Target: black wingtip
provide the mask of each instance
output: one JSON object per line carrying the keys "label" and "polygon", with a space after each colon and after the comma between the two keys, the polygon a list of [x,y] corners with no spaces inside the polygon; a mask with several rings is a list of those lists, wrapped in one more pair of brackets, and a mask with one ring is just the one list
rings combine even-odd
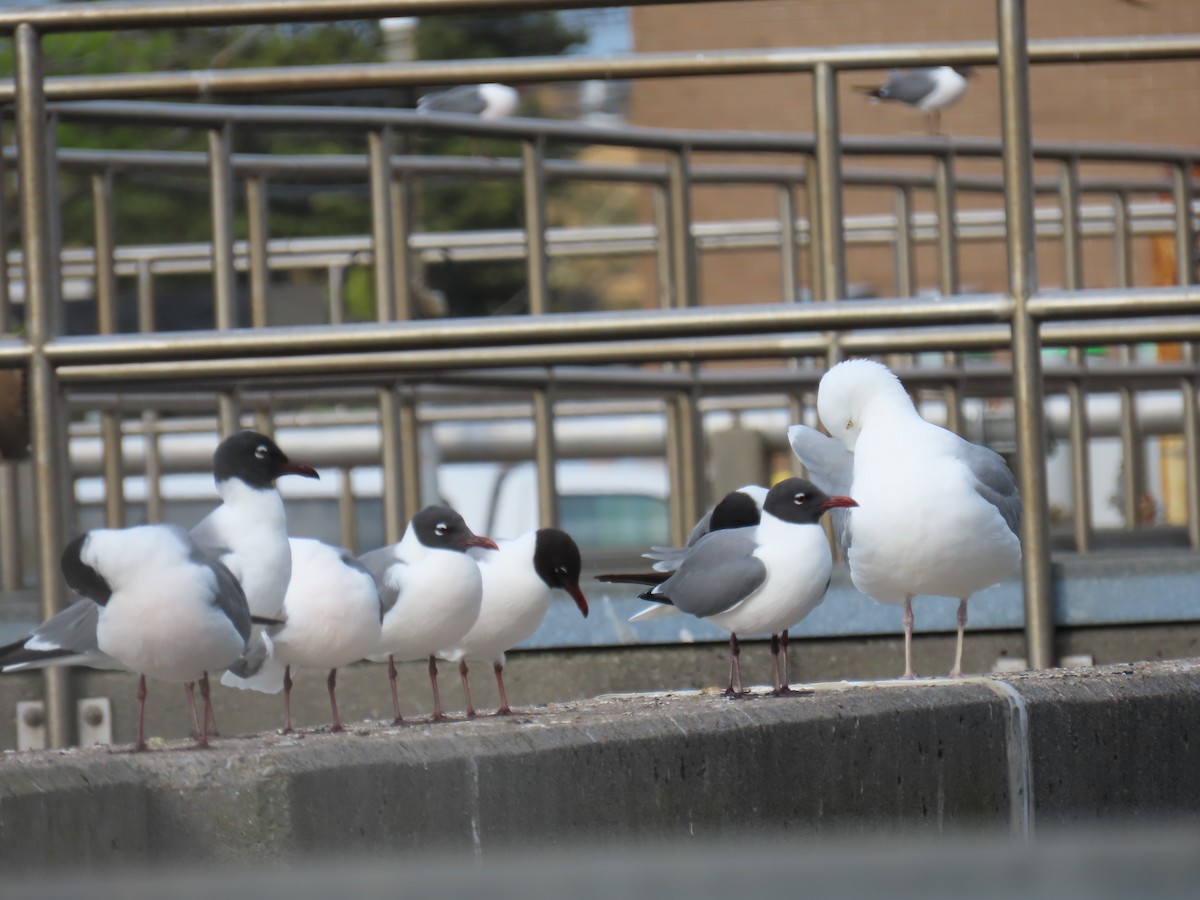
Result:
{"label": "black wingtip", "polygon": [[651,572],[643,573],[605,574],[596,576],[596,580],[603,583],[613,583],[636,584],[654,586],[663,583],[673,573]]}

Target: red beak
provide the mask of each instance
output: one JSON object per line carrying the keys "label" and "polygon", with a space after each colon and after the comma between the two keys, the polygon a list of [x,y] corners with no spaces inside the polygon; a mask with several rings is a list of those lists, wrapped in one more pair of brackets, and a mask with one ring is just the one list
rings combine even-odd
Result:
{"label": "red beak", "polygon": [[499,550],[498,545],[490,537],[473,535],[463,542],[464,547],[473,547],[494,550]]}
{"label": "red beak", "polygon": [[319,479],[319,475],[316,469],[310,465],[299,461],[290,460],[280,468],[280,474],[291,474],[298,475],[303,477]]}
{"label": "red beak", "polygon": [[577,584],[565,585],[564,590],[571,596],[584,618],[588,618],[589,609],[587,601]]}
{"label": "red beak", "polygon": [[836,495],[831,497],[821,505],[822,509],[842,508],[859,507],[858,503],[848,496]]}

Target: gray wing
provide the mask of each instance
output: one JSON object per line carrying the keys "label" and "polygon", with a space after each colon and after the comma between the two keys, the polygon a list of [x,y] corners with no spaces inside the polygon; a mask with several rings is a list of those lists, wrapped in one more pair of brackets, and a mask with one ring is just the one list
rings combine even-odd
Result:
{"label": "gray wing", "polygon": [[100,651],[97,645],[96,631],[100,607],[91,599],[83,599],[75,602],[59,613],[37,627],[29,637],[0,649],[0,671],[17,671],[49,665],[85,665],[95,668],[125,669],[124,665]]}
{"label": "gray wing", "polygon": [[[809,427],[797,424],[788,428],[788,439],[794,453],[808,471],[810,479],[822,490],[831,495],[852,495],[853,471],[854,456],[841,441]],[[830,518],[835,539],[842,555],[846,554],[851,545],[849,509],[839,508],[830,511]]]}
{"label": "gray wing", "polygon": [[1014,476],[1002,457],[991,449],[963,440],[960,449],[961,455],[975,479],[975,489],[980,496],[995,506],[1012,532],[1019,535],[1022,503]]}
{"label": "gray wing", "polygon": [[703,537],[708,533],[713,510],[709,509],[697,522],[689,534],[685,547],[670,547],[652,546],[648,552],[642,554],[643,558],[657,561],[652,567],[653,571],[666,572],[674,572],[686,556],[689,550]]}
{"label": "gray wing", "polygon": [[366,553],[358,558],[358,562],[370,573],[376,584],[379,594],[381,609],[381,616],[394,607],[399,598],[399,591],[386,582],[386,573],[393,565],[404,564],[396,556],[391,547],[385,547]]}
{"label": "gray wing", "polygon": [[426,95],[418,100],[418,110],[426,112],[442,112],[472,115],[480,115],[486,107],[486,102],[478,87],[474,85],[464,85],[444,91]]}
{"label": "gray wing", "polygon": [[761,586],[767,574],[765,565],[753,554],[755,529],[751,527],[712,532],[700,540],[675,573],[655,590],[655,594],[669,599],[679,610],[701,618],[725,612],[739,603]]}
{"label": "gray wing", "polygon": [[[341,555],[341,560],[343,564],[349,568],[363,572],[372,578],[375,581],[378,592],[379,584],[379,580],[372,571],[349,551],[343,549]],[[382,623],[385,611],[381,598],[379,614],[380,620]],[[391,605],[395,604],[395,598],[392,598]]]}
{"label": "gray wing", "polygon": [[250,639],[252,621],[248,603],[240,583],[230,570],[222,563],[217,555],[193,545],[192,560],[206,566],[213,572],[216,579],[217,589],[212,601],[230,620],[245,642]]}
{"label": "gray wing", "polygon": [[930,68],[919,68],[906,71],[896,71],[891,73],[886,81],[878,90],[878,94],[881,99],[894,100],[915,106],[934,89],[936,85],[934,70]]}

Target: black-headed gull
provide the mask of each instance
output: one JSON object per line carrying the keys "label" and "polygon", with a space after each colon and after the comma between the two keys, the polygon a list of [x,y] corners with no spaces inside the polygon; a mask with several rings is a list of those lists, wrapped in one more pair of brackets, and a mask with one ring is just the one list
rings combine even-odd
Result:
{"label": "black-headed gull", "polygon": [[[194,724],[198,726],[198,746],[206,748],[211,706],[208,671],[220,671],[237,662],[246,652],[251,631],[251,617],[243,591],[229,569],[198,546],[183,529],[170,525],[147,525],[121,529],[94,529],[69,542],[60,559],[67,584],[85,598],[39,626],[29,638],[0,649],[0,664],[4,671],[58,664],[91,663],[98,653],[139,674],[137,694],[139,706],[135,751],[146,749],[143,727],[147,677],[190,685],[199,679],[205,707],[203,723],[198,721],[191,692],[187,694]],[[83,602],[95,607],[94,617],[81,616]],[[83,644],[81,653],[73,649],[72,644]]]}
{"label": "black-headed gull", "polygon": [[[214,478],[222,503],[191,530],[190,537],[199,547],[229,569],[241,586],[253,619],[278,620],[290,575],[291,555],[287,544],[286,517],[282,500],[275,486],[275,480],[285,474],[320,477],[309,464],[290,460],[270,438],[252,431],[241,431],[220,442],[213,456]],[[61,650],[71,651],[60,664],[81,665],[97,668],[125,668],[102,652],[96,638],[99,607],[90,600],[80,600],[56,616],[54,633],[39,638],[40,649],[50,650],[49,641],[62,640]],[[190,710],[194,708],[194,684],[184,684]],[[209,717],[204,726],[211,735],[216,733],[215,722]],[[194,720],[193,733],[198,736],[204,728]]]}
{"label": "black-headed gull", "polygon": [[511,116],[516,109],[519,101],[519,93],[516,88],[496,82],[470,85],[462,85],[422,96],[418,101],[417,110],[424,113],[437,112],[477,116],[485,121]]}
{"label": "black-headed gull", "polygon": [[222,440],[214,455],[214,478],[222,503],[192,529],[191,534],[198,544],[216,554],[238,579],[245,593],[253,615],[268,618],[279,618],[290,577],[291,553],[287,538],[286,512],[275,482],[280,477],[290,474],[319,479],[317,471],[306,463],[292,460],[267,436],[247,429]]}
{"label": "black-headed gull", "polygon": [[328,668],[327,686],[332,712],[331,732],[343,732],[336,699],[336,670],[377,652],[381,636],[382,609],[376,584],[370,572],[350,552],[313,539],[290,538],[291,577],[283,604],[281,625],[268,626],[260,638],[263,643],[259,664],[245,670],[246,678],[227,671],[220,681],[227,686],[273,693],[284,692],[284,733],[291,733],[290,697],[292,668]]}
{"label": "black-headed gull", "polygon": [[[831,578],[832,560],[828,540],[818,521],[827,510],[856,506],[849,496],[830,496],[806,479],[788,478],[771,488],[766,497],[759,525],[713,531],[697,541],[673,573],[653,572],[640,575],[605,575],[598,580],[651,585],[640,597],[660,605],[633,616],[632,621],[683,611],[730,631],[731,695],[742,696],[737,633],[777,635],[805,618],[824,598]],[[772,642],[775,694],[789,693],[781,671],[777,640]]]}
{"label": "black-headed gull", "polygon": [[875,101],[894,101],[904,103],[926,113],[930,134],[937,134],[940,129],[940,112],[960,100],[967,88],[973,69],[965,66],[941,66],[906,70],[892,70],[883,84],[874,88],[863,88],[864,93]]}
{"label": "black-headed gull", "polygon": [[653,570],[663,572],[673,572],[689,550],[701,537],[713,531],[759,524],[763,505],[769,489],[758,485],[746,485],[728,493],[699,519],[690,531],[684,547],[652,547],[649,552],[642,554],[644,558],[654,560]]}
{"label": "black-headed gull", "polygon": [[881,363],[858,358],[837,364],[824,375],[818,388],[818,413],[831,438],[801,424],[789,428],[789,440],[798,458],[809,468],[814,481],[830,490],[849,490],[860,504],[835,529],[856,588],[878,602],[904,605],[905,678],[915,677],[912,664],[912,598],[920,594],[959,598],[957,645],[951,677],[959,676],[969,596],[1008,577],[1020,564],[1019,522],[1022,508],[1015,480],[1001,456],[922,419],[899,379]]}
{"label": "black-headed gull", "polygon": [[456,511],[442,505],[426,506],[411,519],[400,542],[368,553],[359,558],[375,579],[384,611],[381,640],[376,657],[386,658],[396,724],[401,722],[396,684],[395,660],[427,658],[434,702],[433,721],[444,720],[437,683],[436,652],[457,642],[471,629],[479,615],[482,596],[482,579],[478,565],[465,552],[471,547],[498,549],[490,538],[475,535]]}
{"label": "black-headed gull", "polygon": [[582,563],[579,548],[571,537],[559,529],[541,528],[514,539],[496,541],[498,550],[471,550],[470,555],[478,564],[482,579],[482,599],[478,619],[465,636],[436,654],[439,658],[458,663],[469,716],[475,716],[469,689],[467,660],[492,661],[500,700],[498,715],[511,714],[503,682],[505,652],[533,633],[542,622],[554,589],[562,589],[569,594],[584,617],[588,616],[588,604],[579,586]]}

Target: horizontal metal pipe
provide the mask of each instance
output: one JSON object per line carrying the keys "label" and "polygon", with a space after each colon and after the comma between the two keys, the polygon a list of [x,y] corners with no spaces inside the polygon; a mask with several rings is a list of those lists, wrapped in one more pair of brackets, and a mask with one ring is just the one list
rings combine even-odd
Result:
{"label": "horizontal metal pipe", "polygon": [[459,14],[494,15],[524,11],[670,4],[688,0],[193,0],[186,2],[171,0],[142,0],[138,2],[69,2],[0,10],[0,32],[10,32],[23,23],[31,24],[40,33],[177,27],[181,28],[283,23],[297,21],[349,20],[404,16]]}
{"label": "horizontal metal pipe", "polygon": [[701,307],[684,309],[578,313],[537,317],[503,316],[402,323],[361,323],[336,326],[305,326],[164,333],[61,337],[46,344],[46,357],[58,366],[95,362],[141,362],[202,357],[251,358],[289,354],[382,350],[406,350],[535,344],[542,341],[609,340],[627,338],[642,340],[708,335],[769,334],[827,328],[877,327],[1005,321],[1009,309],[1005,296],[984,294],[935,303],[924,301],[847,301],[818,306],[765,304],[730,307]]}
{"label": "horizontal metal pipe", "polygon": [[[45,89],[48,100],[182,96],[205,97],[251,93],[345,90],[379,87],[497,82],[535,82],[811,72],[819,65],[843,71],[931,65],[996,65],[999,54],[995,42],[969,42],[713,51],[691,51],[610,55],[352,64],[325,66],[65,76],[46,79]],[[1192,59],[1200,54],[1200,34],[1031,40],[1028,59],[1033,64],[1161,61]],[[165,27],[169,19],[147,17],[129,25],[99,25],[81,13],[78,27]],[[10,102],[15,92],[12,81],[0,82],[0,101]],[[552,6],[550,0],[507,0],[514,4]],[[206,3],[179,3],[183,10],[205,9]],[[69,22],[57,18],[51,28],[71,31]],[[15,23],[11,13],[0,19],[0,30]],[[615,5],[568,2],[554,5]],[[327,0],[326,9],[331,17],[334,3]],[[24,10],[28,22],[35,10]],[[62,6],[35,8],[57,10]],[[83,11],[94,5],[81,4]]]}
{"label": "horizontal metal pipe", "polygon": [[1043,291],[1027,302],[1029,313],[1041,321],[1126,316],[1141,318],[1150,316],[1175,315],[1200,312],[1200,286],[1191,285],[1182,287],[1143,288],[1132,291],[1113,290]]}
{"label": "horizontal metal pipe", "polygon": [[[140,102],[106,99],[87,102],[52,104],[51,109],[65,121],[135,121],[142,126],[158,126],[210,128],[229,123],[242,128],[318,127],[365,131],[388,125],[398,129],[480,135],[518,139],[540,137],[549,140],[676,150],[685,146],[698,150],[812,154],[815,145],[812,135],[801,133],[669,129],[644,126],[608,126],[542,119],[509,118],[487,121],[468,115],[421,113],[408,109],[301,106],[224,105],[199,103]],[[1003,152],[999,140],[988,138],[977,138],[845,136],[840,151],[847,155],[891,155],[928,157],[952,153],[961,157],[998,157]],[[1032,145],[1035,158],[1133,162],[1189,162],[1198,155],[1193,148],[1117,143],[1045,141]],[[0,102],[11,100],[11,82],[0,82]],[[101,91],[97,86],[96,97],[120,96],[120,92]],[[87,76],[87,84],[118,76]],[[294,68],[280,71],[278,77],[307,70]],[[1200,57],[1200,36],[1195,36],[1195,55]],[[258,79],[270,70],[249,70]],[[549,61],[560,63],[580,57],[554,58]],[[704,54],[705,61],[722,54]],[[331,67],[339,72],[348,67]],[[162,73],[176,78],[179,73]]]}

